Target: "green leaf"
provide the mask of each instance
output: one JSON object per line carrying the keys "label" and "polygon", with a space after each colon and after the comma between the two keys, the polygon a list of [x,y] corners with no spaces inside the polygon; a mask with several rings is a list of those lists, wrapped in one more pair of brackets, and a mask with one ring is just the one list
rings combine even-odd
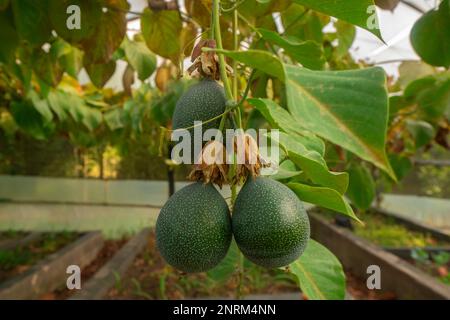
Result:
{"label": "green leaf", "polygon": [[52,45],[50,52],[54,60],[57,60],[64,71],[68,74],[74,78],[77,78],[78,74],[81,69],[83,65],[83,52],[62,39],[63,38],[58,38]]}
{"label": "green leaf", "polygon": [[365,210],[369,208],[373,201],[375,197],[376,190],[375,189],[375,183],[370,172],[366,167],[361,164],[352,164],[347,171],[350,175],[349,182],[349,186],[347,192],[347,196],[351,201],[357,208]]}
{"label": "green leaf", "polygon": [[392,121],[395,117],[399,111],[411,105],[403,96],[398,95],[394,95],[389,97],[389,111],[390,121]]}
{"label": "green leaf", "polygon": [[67,119],[67,114],[66,112],[68,108],[68,106],[65,107],[66,102],[67,103],[65,99],[66,97],[65,93],[61,92],[62,91],[52,90],[48,95],[47,100],[49,105],[51,109],[57,116],[60,121],[63,121]]}
{"label": "green leaf", "polygon": [[67,113],[77,123],[83,124],[88,130],[92,131],[100,125],[103,119],[102,113],[97,109],[89,107],[83,99],[76,94],[71,93],[58,90],[56,90],[49,93],[48,100],[50,107],[57,115],[61,121],[67,120]]}
{"label": "green leaf", "polygon": [[99,110],[85,106],[82,110],[83,116],[83,118],[82,123],[87,127],[89,131],[93,131],[95,129],[101,124],[103,120],[103,116],[101,112]]}
{"label": "green leaf", "polygon": [[325,187],[319,187],[298,183],[288,183],[287,186],[294,191],[301,200],[307,202],[318,205],[325,208],[333,210],[348,216],[353,219],[360,222],[359,218],[357,218],[353,211],[351,207],[345,200],[341,194],[335,190]]}
{"label": "green leaf", "polygon": [[170,59],[175,62],[178,60],[178,56],[181,50],[179,40],[182,28],[182,23],[179,12],[174,10],[169,10],[153,11],[149,8],[146,8],[143,12],[141,19],[142,34],[149,49],[153,52],[162,57]]}
{"label": "green leaf", "polygon": [[[239,13],[243,15],[248,21],[254,25],[256,25],[259,19],[258,18],[262,17],[269,13],[270,13],[270,7],[269,1],[265,1],[261,2],[257,1],[243,1],[239,6]],[[231,7],[231,4],[227,6],[227,7]],[[282,0],[278,0],[279,2]]]}
{"label": "green leaf", "polygon": [[51,35],[51,25],[48,23],[49,19],[48,15],[49,11],[47,0],[42,1],[30,0],[22,0],[18,1],[12,1],[12,5],[16,29],[21,39],[26,40],[33,45],[41,45],[48,41]]}
{"label": "green leaf", "polygon": [[389,154],[389,159],[392,165],[392,167],[395,173],[399,180],[401,180],[409,173],[413,166],[413,165],[410,159],[404,156],[396,154]]}
{"label": "green leaf", "polygon": [[63,75],[63,71],[57,60],[53,59],[50,53],[46,53],[46,52],[40,49],[36,49],[32,57],[32,66],[33,70],[39,79],[43,81],[46,85],[55,87],[59,84],[61,80]]}
{"label": "green leaf", "polygon": [[[76,44],[94,35],[96,29],[100,21],[100,18],[102,14],[102,7],[100,1],[84,0],[50,0],[49,9],[52,14],[49,15],[52,26],[58,35],[71,44]],[[72,24],[75,16],[73,12],[67,13],[67,9],[73,5],[80,8],[80,29],[74,28],[68,28],[68,23]]]}
{"label": "green leaf", "polygon": [[257,99],[251,98],[247,100],[251,105],[255,106],[269,123],[272,127],[281,129],[287,132],[296,133],[302,133],[302,130],[298,128],[295,124],[294,120],[287,110],[284,109],[278,105],[273,101],[269,99]]}
{"label": "green leaf", "polygon": [[421,119],[431,122],[438,122],[444,114],[450,120],[450,71],[415,80],[406,87],[404,91],[404,97],[410,101],[418,102],[419,108],[419,114]]}
{"label": "green leaf", "polygon": [[289,111],[301,126],[326,139],[347,149],[362,158],[373,163],[395,178],[385,153],[385,145],[388,115],[388,102],[385,73],[381,68],[371,68],[359,70],[343,71],[313,71],[290,65],[285,65],[287,77],[286,86]]}
{"label": "green leaf", "polygon": [[113,75],[115,71],[116,67],[116,62],[112,60],[111,61],[105,64],[89,64],[85,65],[86,72],[87,72],[93,84],[98,88],[103,88],[103,87]]}
{"label": "green leaf", "polygon": [[375,6],[373,0],[332,0],[334,1],[326,0],[294,0],[295,3],[302,5],[317,11],[337,18],[358,26],[367,30],[375,35],[382,40],[381,34],[379,29],[378,18],[376,14]]}
{"label": "green leaf", "polygon": [[124,104],[124,115],[131,125],[131,127],[134,132],[141,133],[143,129],[142,128],[142,120],[145,109],[140,103],[134,100],[127,100]]}
{"label": "green leaf", "polygon": [[144,43],[135,41],[130,41],[126,36],[121,46],[124,50],[127,58],[129,62],[133,69],[137,71],[139,80],[143,81],[150,77],[153,72],[155,71],[157,62],[156,57],[147,47]]}
{"label": "green leaf", "polygon": [[226,256],[217,266],[207,272],[207,276],[215,281],[220,282],[224,282],[230,278],[234,272],[236,272],[237,267],[239,258],[239,250],[234,240],[233,240]]}
{"label": "green leaf", "polygon": [[56,60],[60,58],[65,55],[69,54],[71,52],[72,46],[61,38],[57,38],[52,44],[49,52],[52,58],[52,59]]}
{"label": "green leaf", "polygon": [[115,108],[106,112],[104,115],[104,118],[105,122],[111,131],[113,131],[124,127],[123,118],[123,109],[119,108]]}
{"label": "green leaf", "polygon": [[348,51],[351,47],[353,43],[356,36],[356,29],[354,25],[345,22],[339,19],[334,25],[336,29],[336,33],[338,41],[338,44],[336,48],[336,58],[338,59],[343,57],[348,54]]}
{"label": "green leaf", "polygon": [[29,101],[23,100],[21,101],[13,101],[11,104],[11,113],[17,125],[24,131],[33,137],[40,140],[45,140],[48,136],[51,129],[51,123],[45,123],[43,118],[39,112],[34,107]]}
{"label": "green leaf", "polygon": [[198,24],[204,28],[208,28],[210,27],[211,19],[211,14],[210,9],[206,7],[203,1],[195,0],[185,0],[185,6],[186,10],[190,17],[192,17]]}
{"label": "green leaf", "polygon": [[293,162],[289,160],[284,160],[280,165],[277,172],[269,177],[272,179],[277,180],[282,180],[291,178],[297,176],[301,174],[301,171],[298,170]]}
{"label": "green leaf", "polygon": [[221,50],[216,50],[227,56],[286,81],[286,86],[289,111],[299,125],[326,139],[347,149],[384,170],[395,179],[393,172],[386,157],[385,148],[388,114],[388,99],[386,85],[386,79],[384,71],[378,67],[359,70],[341,71],[314,71],[291,65],[283,65],[279,59],[263,51],[252,50],[240,52]]}
{"label": "green leaf", "polygon": [[273,128],[279,129],[291,135],[295,136],[295,139],[299,140],[308,149],[317,151],[320,155],[324,155],[325,151],[325,144],[321,139],[306,131],[300,128],[287,110],[284,109],[271,100],[267,99],[252,99],[254,98],[246,100],[260,112]]}
{"label": "green leaf", "polygon": [[280,36],[278,33],[265,29],[259,28],[258,31],[264,40],[265,40],[284,49],[287,54],[307,68],[314,69],[318,70],[323,68],[325,60],[322,47],[317,43],[313,41],[300,41],[294,37],[289,37],[289,38]]}
{"label": "green leaf", "polygon": [[414,25],[411,31],[410,37],[412,46],[420,57],[426,62],[432,65],[441,66],[448,68],[450,65],[450,0],[445,0],[440,3],[439,10],[432,10],[423,15]]}
{"label": "green leaf", "polygon": [[348,186],[348,174],[344,172],[330,172],[324,159],[319,153],[313,150],[308,150],[297,138],[282,132],[279,132],[279,136],[277,140],[275,135],[269,135],[270,139],[276,141],[281,145],[283,149],[287,151],[289,157],[296,165],[300,167],[309,179],[314,183],[323,186],[331,188],[337,191],[341,194],[344,194]]}
{"label": "green leaf", "polygon": [[221,50],[214,50],[219,53],[222,53],[226,56],[243,63],[247,66],[256,69],[260,70],[270,75],[278,78],[284,81],[285,77],[284,68],[282,62],[275,56],[266,51],[258,50],[237,51]]}
{"label": "green leaf", "polygon": [[292,35],[303,40],[312,40],[322,44],[324,39],[323,29],[330,21],[329,17],[317,13],[308,9],[303,6],[293,3],[288,8],[288,9],[281,12],[281,18],[285,29],[284,31],[286,35]]}
{"label": "green leaf", "polygon": [[38,94],[34,91],[30,91],[28,94],[28,97],[31,101],[35,108],[42,116],[47,122],[49,122],[53,119],[53,115],[47,101],[40,98]]}
{"label": "green leaf", "polygon": [[85,39],[80,43],[85,53],[85,60],[89,64],[97,64],[106,63],[110,61],[114,53],[120,46],[126,34],[127,21],[126,16],[126,11],[130,8],[126,0],[104,0],[104,5],[108,10],[105,12],[102,11],[93,34],[88,38]]}
{"label": "green leaf", "polygon": [[410,83],[420,78],[434,74],[436,72],[435,68],[427,64],[422,61],[406,61],[401,63],[398,70],[399,72],[399,77],[398,81],[403,89]]}
{"label": "green leaf", "polygon": [[9,10],[5,12],[0,12],[0,62],[7,64],[11,64],[14,60],[14,54],[17,47],[19,43],[19,38],[15,28],[14,29],[14,24],[10,15],[9,14]]}
{"label": "green leaf", "polygon": [[326,248],[314,240],[310,239],[304,253],[294,262],[290,266],[290,272],[294,274],[298,279],[301,290],[310,300],[343,300],[345,297],[345,291],[346,285],[345,276],[342,265],[336,257]]}
{"label": "green leaf", "polygon": [[415,140],[415,144],[416,148],[420,148],[425,145],[429,143],[434,137],[436,133],[432,125],[425,121],[408,119],[406,122],[406,127]]}

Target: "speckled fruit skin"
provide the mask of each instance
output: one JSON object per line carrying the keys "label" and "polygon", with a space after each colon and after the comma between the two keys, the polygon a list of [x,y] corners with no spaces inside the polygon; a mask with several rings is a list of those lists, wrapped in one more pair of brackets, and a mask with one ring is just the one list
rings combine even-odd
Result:
{"label": "speckled fruit skin", "polygon": [[194,183],[183,188],[177,192],[169,199],[161,210],[156,223],[156,244],[161,254],[167,263],[180,270],[188,273],[206,271],[217,265],[226,255],[232,239],[231,218],[227,204],[221,195],[211,184]]}
{"label": "speckled fruit skin", "polygon": [[[194,121],[205,121],[224,113],[226,106],[226,99],[223,88],[216,81],[205,79],[194,85],[180,97],[176,105],[173,116],[173,129],[177,129],[186,128],[194,125]],[[218,128],[220,123],[220,119],[215,120],[202,126],[204,131],[210,128]]]}
{"label": "speckled fruit skin", "polygon": [[303,252],[310,236],[310,226],[308,217],[303,205],[294,192],[284,185],[274,180],[267,178],[259,177],[255,179],[249,178],[239,193],[235,203],[232,218],[232,228],[235,239],[240,249],[247,258],[257,264],[267,268],[273,268],[285,266],[296,260]]}

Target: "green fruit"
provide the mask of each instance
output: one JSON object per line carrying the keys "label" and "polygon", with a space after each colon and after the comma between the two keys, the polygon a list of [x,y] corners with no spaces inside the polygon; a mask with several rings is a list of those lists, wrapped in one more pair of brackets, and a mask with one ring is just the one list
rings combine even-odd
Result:
{"label": "green fruit", "polygon": [[235,203],[232,218],[232,226],[235,239],[240,249],[249,260],[257,264],[268,268],[272,268],[285,266],[296,260],[305,250],[310,234],[310,226],[308,217],[303,205],[294,192],[284,185],[272,179],[259,177],[255,179],[249,178],[239,193]]}
{"label": "green fruit", "polygon": [[[221,114],[225,111],[226,105],[226,99],[223,88],[216,82],[212,80],[203,80],[191,87],[191,88],[181,96],[176,105],[173,116],[173,129],[187,128],[193,126],[195,121],[202,121],[204,122]],[[204,131],[210,128],[218,128],[220,123],[220,118],[202,126]]]}
{"label": "green fruit", "polygon": [[185,272],[203,272],[217,265],[226,255],[230,245],[232,236],[231,225],[231,218],[227,204],[221,195],[211,184],[193,183],[176,192],[166,203],[161,210],[156,223],[156,242],[159,250],[166,262],[176,268]]}

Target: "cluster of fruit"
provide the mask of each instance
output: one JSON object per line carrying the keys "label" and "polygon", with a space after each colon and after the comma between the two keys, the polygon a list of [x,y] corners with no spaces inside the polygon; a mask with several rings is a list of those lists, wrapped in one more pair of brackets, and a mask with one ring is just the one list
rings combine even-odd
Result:
{"label": "cluster of fruit", "polygon": [[[235,200],[231,215],[226,201],[212,183],[196,182],[181,189],[168,200],[160,212],[156,226],[157,247],[167,263],[184,272],[204,272],[216,266],[227,255],[233,235],[239,248],[246,258],[259,265],[269,268],[286,266],[298,258],[306,247],[310,233],[309,221],[303,205],[294,192],[284,185],[269,178],[249,176]],[[173,129],[190,127],[195,121],[205,121],[221,114],[225,111],[226,100],[222,88],[213,80],[202,80],[185,93],[177,103],[173,119]],[[218,122],[211,122],[206,127],[218,127]]]}

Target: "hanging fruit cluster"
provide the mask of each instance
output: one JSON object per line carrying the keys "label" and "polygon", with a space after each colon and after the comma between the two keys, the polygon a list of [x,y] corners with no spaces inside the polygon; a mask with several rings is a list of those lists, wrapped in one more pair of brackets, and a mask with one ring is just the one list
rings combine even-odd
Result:
{"label": "hanging fruit cluster", "polygon": [[[287,266],[301,255],[305,249],[310,235],[310,227],[308,217],[302,203],[288,187],[274,180],[260,176],[260,168],[266,165],[260,156],[256,141],[250,135],[242,134],[233,138],[234,154],[239,143],[243,145],[243,160],[231,170],[226,162],[227,154],[223,143],[213,140],[206,143],[199,153],[192,152],[191,160],[203,160],[208,156],[218,161],[201,161],[195,165],[190,177],[195,182],[179,190],[166,202],[159,215],[156,226],[157,247],[167,263],[184,272],[204,272],[219,264],[228,252],[233,236],[239,248],[247,259],[263,267],[272,268]],[[197,47],[194,51],[195,58],[192,70],[198,70],[203,79],[189,89],[178,101],[173,116],[173,130],[189,128],[191,138],[191,150],[194,150],[193,133],[195,121],[203,121],[202,131],[213,128],[223,132],[220,116],[227,114],[227,101],[222,86],[216,82],[218,66],[215,55],[202,56]],[[221,186],[226,183],[237,184],[245,181],[236,199],[233,199],[231,214],[228,204],[213,184]],[[212,41],[203,41],[200,46],[211,45]],[[257,161],[250,161],[253,156]]]}

